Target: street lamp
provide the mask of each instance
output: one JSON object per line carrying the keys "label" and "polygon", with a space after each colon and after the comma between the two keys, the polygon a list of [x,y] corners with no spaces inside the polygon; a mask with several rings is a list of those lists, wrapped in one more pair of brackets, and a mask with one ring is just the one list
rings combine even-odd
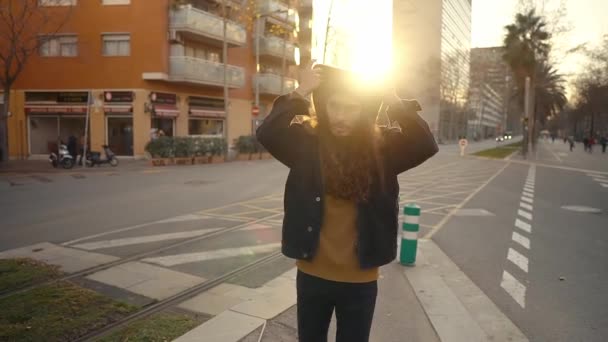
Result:
{"label": "street lamp", "polygon": [[[265,13],[258,13],[256,16],[256,34],[255,38],[256,68],[255,96],[255,106],[259,108],[260,100],[259,78],[260,70],[260,37],[263,32],[261,22],[261,18],[270,16],[276,14],[286,14],[285,20],[287,21],[289,16],[294,14],[296,12],[290,8],[286,10],[278,10]],[[281,94],[283,94],[284,88],[284,81],[286,65],[286,47],[287,39],[283,39],[282,69],[281,78]],[[297,17],[296,19],[296,26],[297,24]]]}

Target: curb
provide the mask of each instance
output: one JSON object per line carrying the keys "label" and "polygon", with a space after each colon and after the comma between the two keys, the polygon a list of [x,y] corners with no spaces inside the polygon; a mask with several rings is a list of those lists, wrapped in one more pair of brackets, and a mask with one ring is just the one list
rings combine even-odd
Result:
{"label": "curb", "polygon": [[432,240],[420,240],[419,253],[417,267],[404,270],[406,276],[410,282],[431,323],[442,341],[503,341],[528,342],[527,338],[521,331],[492,301],[486,294],[470,280]]}

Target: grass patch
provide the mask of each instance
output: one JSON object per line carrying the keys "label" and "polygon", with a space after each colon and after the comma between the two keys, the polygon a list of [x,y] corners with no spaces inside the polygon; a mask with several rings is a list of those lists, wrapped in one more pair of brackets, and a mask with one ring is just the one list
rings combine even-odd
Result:
{"label": "grass patch", "polygon": [[15,259],[0,259],[0,293],[4,293],[26,287],[30,285],[58,278],[63,275],[58,266],[52,266],[36,260],[24,258],[19,258]]}
{"label": "grass patch", "polygon": [[522,142],[518,142],[512,144],[501,146],[494,148],[481,151],[475,153],[472,155],[483,157],[501,159],[505,158],[514,152],[522,146]]}
{"label": "grass patch", "polygon": [[34,341],[70,341],[89,332],[121,318],[137,310],[134,306],[118,302],[87,289],[82,288],[71,283],[62,281],[50,285],[44,286],[10,296],[0,300],[0,341],[13,341],[17,342]]}
{"label": "grass patch", "polygon": [[180,336],[193,329],[201,323],[199,321],[187,315],[174,313],[159,313],[151,316],[142,320],[134,322],[123,329],[98,341],[100,342],[155,341],[170,341]]}

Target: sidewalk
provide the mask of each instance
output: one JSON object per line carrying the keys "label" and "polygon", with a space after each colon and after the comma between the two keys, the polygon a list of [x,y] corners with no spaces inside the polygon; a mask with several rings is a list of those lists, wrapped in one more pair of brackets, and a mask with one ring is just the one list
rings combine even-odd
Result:
{"label": "sidewalk", "polygon": [[[430,341],[467,342],[480,341],[529,341],[521,332],[495,305],[431,240],[420,240],[416,267],[406,267],[393,263],[382,268],[379,283],[379,294],[370,341],[377,342]],[[258,289],[239,288],[233,285],[224,284],[181,305],[185,309],[196,311],[216,309],[221,302],[225,309],[217,311],[215,317],[175,340],[177,342],[202,341],[225,342],[280,342],[297,341],[297,330],[295,284],[296,269],[292,269]],[[330,326],[329,341],[335,341],[335,318]],[[233,299],[227,306],[227,298]]]}
{"label": "sidewalk", "polygon": [[84,168],[79,165],[74,165],[73,169],[66,170],[60,167],[54,169],[47,159],[42,160],[36,159],[33,160],[12,160],[7,163],[0,163],[0,175],[5,174],[25,174],[48,173],[63,173],[71,171],[86,172],[93,172],[113,170],[115,171],[120,170],[137,170],[150,168],[149,162],[144,160],[124,159],[119,159],[119,166],[114,168],[106,164],[99,167],[88,167]]}

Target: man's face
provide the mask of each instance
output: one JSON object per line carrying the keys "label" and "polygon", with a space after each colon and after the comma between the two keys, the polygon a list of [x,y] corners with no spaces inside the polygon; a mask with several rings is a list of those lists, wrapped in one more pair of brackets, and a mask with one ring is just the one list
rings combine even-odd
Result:
{"label": "man's face", "polygon": [[330,96],[328,100],[326,109],[328,117],[331,133],[335,136],[342,137],[351,135],[355,127],[361,119],[361,114],[362,110],[361,103],[351,96],[344,93],[337,93]]}

